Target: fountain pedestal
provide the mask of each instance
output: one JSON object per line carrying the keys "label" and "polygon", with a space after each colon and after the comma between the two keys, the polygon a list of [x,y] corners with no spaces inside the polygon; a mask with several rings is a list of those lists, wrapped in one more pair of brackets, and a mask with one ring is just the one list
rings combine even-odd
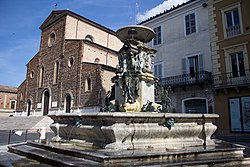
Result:
{"label": "fountain pedestal", "polygon": [[[210,136],[216,131],[216,127],[212,122],[219,116],[215,114],[185,114],[163,113],[144,113],[140,112],[136,113],[114,112],[116,113],[82,113],[77,115],[71,114],[49,115],[55,121],[51,126],[52,130],[56,133],[56,135],[65,140],[73,139],[86,143],[91,144],[95,147],[109,149],[127,150],[134,149],[180,149],[190,147],[207,145],[205,146],[214,146],[214,143]],[[171,119],[175,120],[174,126],[168,125]],[[76,120],[78,120],[81,119],[81,125],[76,127]],[[57,128],[59,124],[59,129]]]}
{"label": "fountain pedestal", "polygon": [[[115,98],[115,102],[118,107],[119,105],[119,109],[120,111],[133,112],[140,112],[142,109],[143,105],[147,104],[149,102],[154,102],[155,98],[154,92],[155,88],[154,84],[157,80],[156,76],[155,78],[151,73],[144,73],[137,76],[138,82],[138,86],[137,84],[138,89],[136,93],[136,99],[130,99],[135,101],[132,102],[124,96],[124,92],[122,89],[123,86],[122,77],[115,77],[111,80],[116,83],[115,91],[116,89]],[[132,80],[136,82],[136,79],[134,79]]]}

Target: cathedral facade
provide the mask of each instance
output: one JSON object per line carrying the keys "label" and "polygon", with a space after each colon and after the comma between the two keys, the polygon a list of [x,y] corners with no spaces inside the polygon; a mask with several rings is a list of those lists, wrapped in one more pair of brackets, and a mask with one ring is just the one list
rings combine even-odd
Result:
{"label": "cathedral facade", "polygon": [[42,32],[39,51],[27,64],[27,69],[26,78],[18,89],[17,110],[17,114],[22,115],[46,115],[50,113],[64,113],[98,111],[105,105],[105,98],[112,85],[111,78],[115,72],[115,68],[118,63],[117,52],[122,46],[122,42],[117,38],[115,32],[103,26],[67,10],[57,10],[52,12],[40,27]]}

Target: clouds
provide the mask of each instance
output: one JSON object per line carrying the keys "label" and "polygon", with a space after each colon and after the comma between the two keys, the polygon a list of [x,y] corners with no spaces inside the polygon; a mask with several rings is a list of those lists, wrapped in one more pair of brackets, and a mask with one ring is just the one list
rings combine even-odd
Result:
{"label": "clouds", "polygon": [[138,13],[136,16],[136,20],[139,22],[145,21],[147,19],[151,17],[161,13],[166,10],[171,8],[173,5],[176,6],[179,4],[181,4],[188,1],[189,0],[167,0],[165,1],[161,4],[149,10],[147,10],[143,13]]}

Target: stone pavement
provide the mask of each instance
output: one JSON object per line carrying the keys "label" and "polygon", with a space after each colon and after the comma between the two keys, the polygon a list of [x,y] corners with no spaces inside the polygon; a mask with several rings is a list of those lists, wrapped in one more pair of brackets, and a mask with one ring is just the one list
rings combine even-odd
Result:
{"label": "stone pavement", "polygon": [[[31,167],[36,166],[43,166],[47,167],[51,165],[49,165],[38,162],[19,155],[8,152],[8,145],[5,145],[6,144],[8,143],[8,136],[9,130],[13,130],[17,131],[19,130],[24,132],[27,130],[34,133],[28,133],[27,139],[39,139],[39,135],[37,135],[37,130],[44,128],[49,129],[50,129],[50,125],[53,121],[52,119],[46,116],[18,116],[14,117],[10,117],[0,118],[0,125],[1,123],[0,130],[0,131],[5,133],[1,134],[0,141],[1,139],[0,143],[4,144],[4,145],[0,145],[0,166],[8,167],[17,166],[22,166],[24,163],[26,167],[29,166]],[[11,137],[11,143],[15,143],[19,141],[20,143],[20,138],[24,138],[25,134],[18,138],[17,136],[13,135]],[[15,140],[16,137],[19,140]]]}
{"label": "stone pavement", "polygon": [[[7,145],[3,145],[1,146],[0,147],[0,166],[10,167],[14,166],[21,167],[21,166],[30,167],[36,166],[43,167],[52,167],[49,165],[38,162],[34,160],[32,160],[22,156],[8,152],[8,147]],[[246,147],[245,155],[246,157],[250,157],[250,139],[249,142],[235,142],[234,144],[240,145]]]}
{"label": "stone pavement", "polygon": [[0,146],[0,166],[4,166],[8,167],[9,166],[13,166],[12,163],[12,162],[17,161],[22,159],[24,158],[18,155],[14,156],[12,155],[14,154],[7,152],[8,150],[7,145],[2,145],[4,146]]}
{"label": "stone pavement", "polygon": [[234,134],[224,135],[220,135],[216,134],[215,137],[215,138],[228,142],[244,147],[245,147],[245,152],[244,150],[245,156],[250,157],[250,134]]}
{"label": "stone pavement", "polygon": [[34,160],[32,160],[22,156],[8,152],[8,147],[7,145],[3,145],[1,146],[0,147],[0,167],[2,166],[7,167],[14,167],[12,166],[19,167],[32,167],[36,166],[43,167],[50,167],[52,166],[42,163],[38,162]]}
{"label": "stone pavement", "polygon": [[240,144],[250,147],[250,134],[242,134],[238,133],[240,134],[236,134],[220,135],[216,134],[215,133],[214,138],[229,142],[237,144]]}
{"label": "stone pavement", "polygon": [[44,127],[47,128],[49,128],[50,125],[53,121],[50,117],[46,116],[17,116],[15,117],[10,117],[0,118],[0,122],[1,126],[0,125],[0,130],[10,130],[21,129],[25,130],[30,129],[40,129]]}

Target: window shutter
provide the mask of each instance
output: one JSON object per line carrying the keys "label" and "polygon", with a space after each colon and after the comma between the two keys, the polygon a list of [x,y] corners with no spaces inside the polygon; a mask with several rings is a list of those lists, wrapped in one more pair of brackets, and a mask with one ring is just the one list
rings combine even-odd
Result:
{"label": "window shutter", "polygon": [[154,76],[156,76],[158,78],[162,78],[163,77],[162,73],[163,75],[162,70],[162,64],[156,64],[152,67],[154,68],[153,72],[154,70]]}
{"label": "window shutter", "polygon": [[189,15],[188,15],[186,16],[185,17],[185,25],[186,31],[186,35],[190,34],[190,30],[189,32],[190,29],[189,26],[190,28],[189,21]]}
{"label": "window shutter", "polygon": [[162,64],[159,64],[159,70],[158,68],[159,72],[158,74],[159,78],[162,78]]}
{"label": "window shutter", "polygon": [[182,70],[183,74],[186,74],[187,72],[187,68],[186,70],[187,62],[186,64],[187,59],[185,58],[183,58],[182,61]]}
{"label": "window shutter", "polygon": [[201,54],[199,55],[198,56],[199,68],[199,72],[204,71],[204,59],[202,54]]}
{"label": "window shutter", "polygon": [[161,27],[158,27],[158,44],[159,44],[163,43],[161,41]]}
{"label": "window shutter", "polygon": [[153,40],[153,44],[156,45],[158,45],[162,43],[161,34],[162,33],[161,30],[161,26],[157,26],[159,27],[154,28],[155,36]]}
{"label": "window shutter", "polygon": [[157,66],[155,65],[153,66],[154,76],[158,77],[157,76]]}
{"label": "window shutter", "polygon": [[190,17],[191,17],[190,21],[191,20],[190,24],[191,22],[191,33],[197,32],[196,31],[196,26],[195,19],[195,15],[193,12]]}

